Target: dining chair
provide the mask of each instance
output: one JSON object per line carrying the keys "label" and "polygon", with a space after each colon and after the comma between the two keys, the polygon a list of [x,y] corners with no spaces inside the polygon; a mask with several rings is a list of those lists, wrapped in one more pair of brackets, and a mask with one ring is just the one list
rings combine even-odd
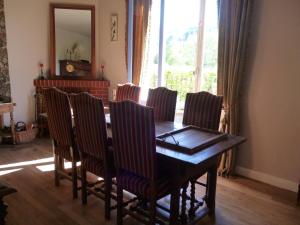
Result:
{"label": "dining chair", "polygon": [[[82,203],[87,204],[87,192],[91,193],[104,200],[105,202],[105,218],[110,220],[111,202],[112,178],[115,178],[115,171],[112,152],[112,149],[109,144],[103,104],[102,100],[87,93],[82,93],[78,94],[74,94],[70,95],[70,99],[73,110],[75,129],[78,148],[81,158],[81,170],[82,192]],[[88,187],[87,182],[87,176],[86,178],[87,171],[100,177],[104,178],[104,192],[102,189],[103,194],[98,192],[92,187]]]}
{"label": "dining chair", "polygon": [[[122,102],[110,102],[110,107],[112,134],[113,138],[114,156],[117,175],[117,224],[120,225],[123,221],[123,213],[129,215],[143,223],[148,224],[155,224],[156,220],[156,201],[172,192],[172,182],[171,177],[167,172],[160,169],[157,158],[156,151],[156,146],[155,129],[153,108],[140,105],[132,101],[124,101]],[[142,199],[146,199],[149,203],[148,220],[129,209],[123,206],[123,189],[137,196]],[[171,196],[171,206],[173,201]]]}
{"label": "dining chair", "polygon": [[44,97],[42,93],[38,92],[35,95],[35,120],[36,120],[38,124],[39,134],[37,134],[41,137],[42,137],[47,129],[48,132],[48,126],[47,115],[45,111]]}
{"label": "dining chair", "polygon": [[[223,97],[214,95],[207,92],[199,92],[197,93],[187,93],[186,98],[184,110],[183,120],[183,124],[188,125],[192,125],[211,130],[218,131],[219,127],[223,101]],[[190,192],[191,204],[193,205],[195,202],[195,184],[198,184],[202,186],[206,187],[206,184],[196,181],[203,175],[202,173],[190,180],[191,185]],[[185,185],[182,191],[182,194],[185,195],[187,188]],[[194,215],[194,211],[189,211],[190,216]],[[193,209],[193,207],[190,208]]]}
{"label": "dining chair", "polygon": [[[61,176],[68,179],[72,181],[73,198],[77,198],[78,193],[77,180],[77,170],[76,163],[80,161],[79,154],[76,147],[74,135],[73,130],[72,121],[71,110],[69,102],[68,94],[56,88],[50,88],[48,89],[43,89],[42,91],[45,101],[46,110],[48,122],[49,132],[51,137],[53,141],[54,157],[54,162],[55,170],[54,168],[55,178],[55,185],[58,186],[60,185],[60,178]],[[64,166],[64,160],[70,161],[72,164],[72,174],[71,176],[65,171]]]}
{"label": "dining chair", "polygon": [[174,122],[175,112],[176,109],[177,91],[173,91],[168,89],[164,87],[160,87],[153,89],[149,89],[148,96],[146,104],[146,106],[153,107],[154,111],[154,115],[155,121],[169,121]]}
{"label": "dining chair", "polygon": [[124,84],[120,84],[117,86],[116,95],[115,101],[118,101],[131,100],[135,102],[139,102],[140,92],[141,88],[132,84],[128,83]]}

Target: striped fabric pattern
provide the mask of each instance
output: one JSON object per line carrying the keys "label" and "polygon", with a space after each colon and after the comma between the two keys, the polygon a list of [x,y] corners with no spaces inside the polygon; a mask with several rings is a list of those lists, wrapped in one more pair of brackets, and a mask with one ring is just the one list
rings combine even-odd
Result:
{"label": "striped fabric pattern", "polygon": [[154,115],[155,121],[174,121],[176,105],[177,95],[177,91],[173,91],[168,89],[164,87],[159,87],[155,89],[149,89],[146,105],[154,108]]}
{"label": "striped fabric pattern", "polygon": [[187,125],[194,125],[203,128],[214,130],[218,130],[219,126],[220,119],[222,107],[223,97],[214,95],[207,92],[199,92],[197,93],[187,93],[184,110],[183,123]]}
{"label": "striped fabric pattern", "polygon": [[107,165],[107,168],[105,168],[105,163],[97,158],[94,157],[89,155],[85,155],[82,159],[81,162],[81,166],[90,172],[101,177],[105,177],[105,175],[108,171],[112,177],[115,177],[115,171],[112,154],[109,154],[108,158],[109,158]]}
{"label": "striped fabric pattern", "polygon": [[[118,181],[122,186],[125,190],[127,190],[136,195],[141,195],[146,198],[150,196],[151,194],[151,185],[149,179],[146,179],[128,172],[124,172],[119,175],[119,179]],[[157,180],[156,185],[156,193],[158,197],[159,198],[164,196],[169,193],[170,193],[171,189],[171,184],[170,179],[166,178],[162,178]]]}
{"label": "striped fabric pattern", "polygon": [[60,156],[69,161],[72,161],[72,158],[74,157],[75,162],[80,160],[79,152],[77,150],[73,152],[76,154],[73,157],[72,157],[70,149],[70,146],[64,146],[58,145],[56,146],[55,146],[54,150],[54,154]]}
{"label": "striped fabric pattern", "polygon": [[127,100],[122,102],[110,102],[110,112],[114,151],[114,157],[116,164],[117,170],[124,170],[142,177],[153,180],[155,179],[156,172],[156,152],[155,129],[153,109],[145,106],[140,105],[132,101]]}
{"label": "striped fabric pattern", "polygon": [[76,136],[78,147],[80,151],[86,154],[94,157],[100,160],[105,160],[105,153],[108,147],[107,140],[107,131],[103,103],[101,99],[93,96],[87,93],[81,93],[79,94],[71,94],[70,97],[71,104],[73,109],[73,113],[76,130]]}
{"label": "striped fabric pattern", "polygon": [[116,99],[114,100],[118,101],[131,100],[135,102],[139,102],[140,92],[140,87],[132,84],[125,84],[121,85],[119,84],[117,88],[116,95]]}
{"label": "striped fabric pattern", "polygon": [[74,136],[73,132],[72,123],[71,113],[69,101],[67,93],[63,92],[56,88],[50,88],[48,89],[43,89],[42,92],[44,96],[48,121],[49,130],[51,137],[56,141],[57,145],[64,146],[74,146]]}

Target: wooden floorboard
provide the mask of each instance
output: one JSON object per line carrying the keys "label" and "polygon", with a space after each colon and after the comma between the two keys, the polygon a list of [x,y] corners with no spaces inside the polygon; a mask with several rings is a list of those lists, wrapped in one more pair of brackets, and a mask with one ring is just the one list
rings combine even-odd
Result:
{"label": "wooden floorboard", "polygon": [[[5,199],[9,206],[7,220],[7,225],[87,225],[116,224],[116,213],[112,212],[112,219],[108,222],[103,219],[104,205],[102,201],[92,196],[88,197],[88,204],[82,207],[80,198],[72,201],[71,184],[68,180],[63,180],[60,187],[55,187],[51,159],[52,155],[51,150],[51,142],[46,139],[39,139],[30,144],[11,146],[0,146],[0,181],[5,181],[17,189],[18,193],[10,195]],[[240,177],[230,179],[218,178],[216,210],[216,216],[214,220],[209,217],[205,217],[199,224],[206,225],[240,225],[244,224],[259,225],[300,225],[300,207],[296,207],[296,193],[291,192],[280,189],[258,182]],[[127,218],[124,224],[138,224],[133,219]],[[41,158],[45,160],[40,162]]]}

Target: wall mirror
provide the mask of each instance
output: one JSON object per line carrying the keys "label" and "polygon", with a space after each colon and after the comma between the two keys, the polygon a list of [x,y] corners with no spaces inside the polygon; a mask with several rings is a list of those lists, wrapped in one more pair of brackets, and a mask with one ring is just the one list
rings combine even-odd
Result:
{"label": "wall mirror", "polygon": [[55,4],[50,4],[50,28],[51,48],[50,46],[51,54],[50,59],[51,69],[50,67],[51,78],[74,79],[90,79],[95,78],[95,7],[88,5]]}

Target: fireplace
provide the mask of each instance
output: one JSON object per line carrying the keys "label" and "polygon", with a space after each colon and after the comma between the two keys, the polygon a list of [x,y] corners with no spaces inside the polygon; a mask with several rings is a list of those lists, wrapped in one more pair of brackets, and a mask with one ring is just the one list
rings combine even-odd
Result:
{"label": "fireplace", "polygon": [[41,90],[44,88],[55,87],[63,91],[70,93],[88,92],[93,95],[102,99],[105,106],[109,105],[108,104],[108,94],[110,85],[110,81],[92,80],[82,80],[50,79],[43,80],[34,80],[34,85],[36,88],[36,120],[38,123],[40,128],[47,128],[47,121],[42,117],[39,116],[45,113],[45,106],[41,94]]}

